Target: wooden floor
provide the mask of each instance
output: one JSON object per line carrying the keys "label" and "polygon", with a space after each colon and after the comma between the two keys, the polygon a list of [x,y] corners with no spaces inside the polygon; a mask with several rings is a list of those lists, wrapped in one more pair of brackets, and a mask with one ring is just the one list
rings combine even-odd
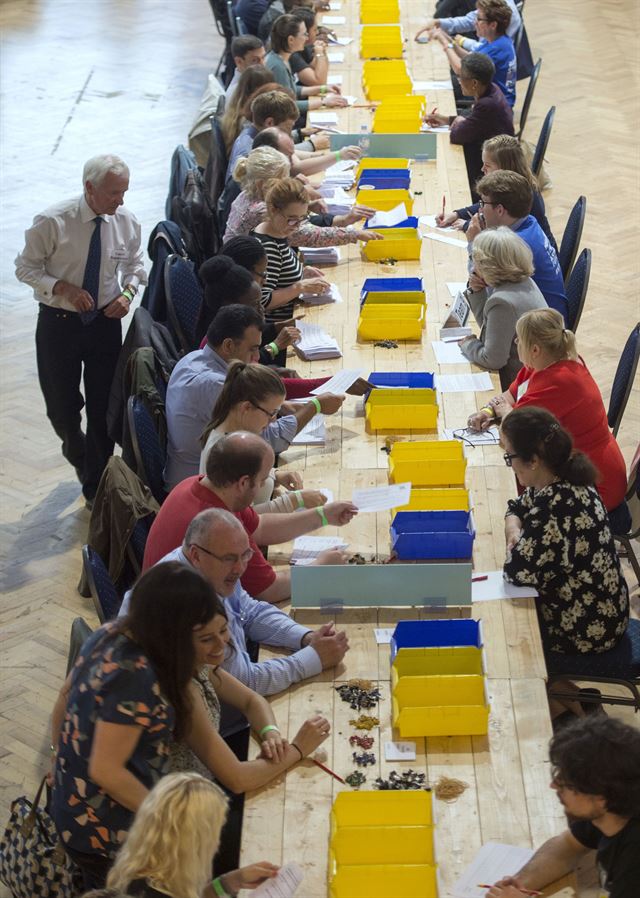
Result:
{"label": "wooden floor", "polygon": [[[80,7],[72,0],[5,0],[0,6],[2,32],[2,229],[0,267],[2,315],[1,482],[2,570],[0,716],[0,824],[16,794],[31,793],[48,760],[48,717],[64,673],[70,623],[80,613],[94,626],[93,608],[75,591],[88,518],[79,498],[79,486],[61,457],[57,440],[46,420],[36,378],[33,337],[37,307],[28,290],[14,280],[12,260],[22,245],[22,233],[34,214],[53,201],[79,193],[83,161],[96,152],[116,152],[128,160],[132,175],[127,204],[142,221],[144,242],[163,213],[171,151],[185,140],[209,71],[214,70],[221,47],[207,0],[184,0],[170,10],[156,0],[92,0]],[[546,110],[554,103],[558,110],[547,157],[554,188],[545,194],[551,224],[559,239],[569,210],[581,192],[589,199],[583,243],[594,251],[591,284],[579,335],[579,347],[607,400],[621,346],[639,316],[638,289],[640,266],[637,243],[640,190],[637,133],[640,103],[638,54],[627,36],[638,32],[640,13],[636,0],[606,0],[594,5],[578,0],[529,0],[525,15],[534,58],[543,57],[543,66],[525,135],[535,141]],[[640,403],[635,390],[619,437],[625,456],[629,461],[640,433]]]}

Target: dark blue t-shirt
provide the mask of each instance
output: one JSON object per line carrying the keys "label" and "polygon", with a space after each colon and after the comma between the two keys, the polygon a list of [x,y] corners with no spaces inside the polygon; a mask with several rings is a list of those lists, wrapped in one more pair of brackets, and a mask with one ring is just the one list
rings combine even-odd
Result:
{"label": "dark blue t-shirt", "polygon": [[506,35],[502,35],[492,42],[488,42],[485,38],[480,40],[477,52],[484,53],[492,59],[496,70],[493,80],[503,92],[507,101],[512,108],[515,104],[517,67],[515,50],[512,40]]}
{"label": "dark blue t-shirt", "polygon": [[249,33],[256,36],[258,35],[258,25],[261,18],[269,5],[269,0],[238,0],[233,9],[234,15],[240,17],[245,25]]}
{"label": "dark blue t-shirt", "polygon": [[566,323],[568,319],[568,309],[563,278],[558,258],[547,237],[536,220],[532,215],[528,215],[518,226],[513,228],[514,232],[524,240],[531,249],[533,256],[534,271],[532,278],[542,293],[549,307],[557,310],[562,314]]}

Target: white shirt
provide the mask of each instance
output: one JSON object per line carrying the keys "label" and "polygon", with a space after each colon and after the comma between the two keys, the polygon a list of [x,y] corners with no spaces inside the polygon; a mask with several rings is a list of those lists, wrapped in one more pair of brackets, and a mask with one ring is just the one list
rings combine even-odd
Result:
{"label": "white shirt", "polygon": [[[35,217],[32,226],[25,233],[25,249],[15,259],[17,279],[32,287],[36,301],[61,309],[76,311],[72,303],[62,295],[53,295],[53,287],[57,281],[64,280],[80,288],[83,281],[91,237],[94,231],[96,214],[82,196],[53,205]],[[124,285],[136,286],[147,283],[141,246],[141,228],[135,216],[122,205],[113,216],[102,214],[100,286],[97,307],[102,308],[119,296]]]}

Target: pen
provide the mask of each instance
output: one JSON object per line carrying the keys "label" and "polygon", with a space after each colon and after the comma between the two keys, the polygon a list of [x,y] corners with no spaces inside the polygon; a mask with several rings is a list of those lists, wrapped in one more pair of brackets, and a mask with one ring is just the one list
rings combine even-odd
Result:
{"label": "pen", "polygon": [[442,215],[444,219],[446,203],[446,198],[445,194],[443,194],[442,203]]}
{"label": "pen", "polygon": [[438,107],[434,107],[434,109],[428,114],[433,115],[437,113],[437,111]]}
{"label": "pen", "polygon": [[341,783],[346,784],[344,779],[342,778],[328,767],[324,765],[315,759],[311,759],[315,765],[333,777]]}
{"label": "pen", "polygon": [[[519,891],[526,895],[533,896],[539,896],[543,894],[541,891],[524,889],[516,886]],[[494,886],[487,884],[477,884],[476,888],[482,888],[489,889]]]}
{"label": "pen", "polygon": [[472,577],[472,582],[476,582],[485,581],[488,579],[488,575],[482,575],[478,576]]}

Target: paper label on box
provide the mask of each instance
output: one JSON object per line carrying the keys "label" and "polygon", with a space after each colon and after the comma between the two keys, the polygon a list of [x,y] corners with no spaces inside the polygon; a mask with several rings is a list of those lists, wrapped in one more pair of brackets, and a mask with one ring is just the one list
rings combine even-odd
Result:
{"label": "paper label on box", "polygon": [[393,635],[394,629],[392,628],[374,628],[375,639],[377,644],[390,644]]}
{"label": "paper label on box", "polygon": [[384,743],[385,755],[385,760],[390,761],[412,761],[416,760],[416,743],[404,741],[398,742],[389,741]]}

